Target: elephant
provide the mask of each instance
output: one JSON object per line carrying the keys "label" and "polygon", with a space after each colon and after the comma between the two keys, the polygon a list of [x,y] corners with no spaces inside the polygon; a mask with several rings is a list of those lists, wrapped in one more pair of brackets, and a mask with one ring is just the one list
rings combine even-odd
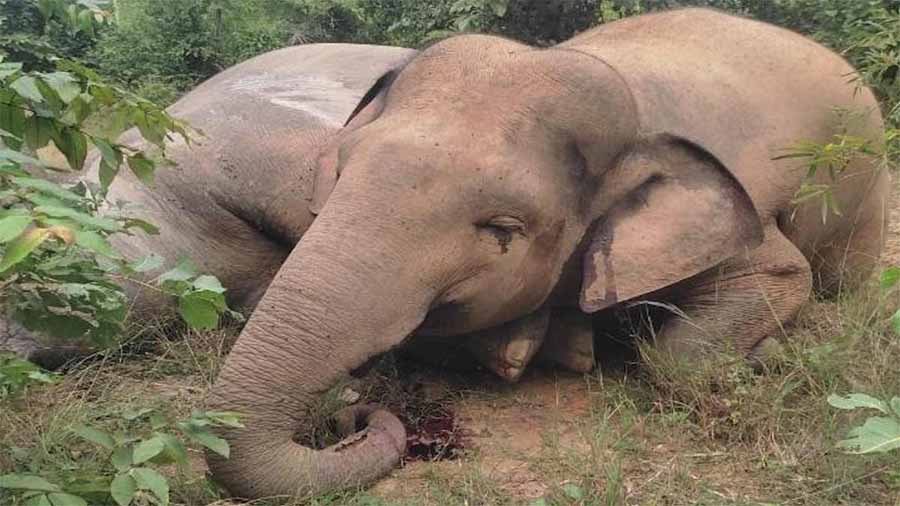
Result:
{"label": "elephant", "polygon": [[[392,471],[404,453],[404,427],[388,410],[363,405],[340,414],[346,439],[320,450],[295,442],[295,433],[312,422],[308,413],[328,389],[365,368],[373,358],[408,343],[441,354],[439,344],[473,340],[499,373],[513,376],[544,339],[562,355],[583,355],[589,319],[602,310],[644,300],[665,302],[678,308],[655,332],[656,347],[675,358],[701,360],[706,343],[721,343],[751,357],[771,348],[814,288],[835,291],[870,274],[882,251],[890,177],[871,157],[856,157],[833,182],[823,170],[809,178],[807,164],[782,154],[801,139],[826,144],[842,133],[878,143],[885,127],[873,92],[850,81],[855,71],[843,58],[813,41],[774,26],[705,9],[681,9],[628,18],[594,28],[556,46],[540,49],[497,36],[470,34],[440,40],[377,79],[349,119],[318,155],[310,210],[317,216],[282,264],[230,352],[209,397],[210,407],[246,413],[246,428],[222,430],[232,449],[230,460],[213,455],[207,459],[213,476],[238,497],[307,495],[367,484]],[[795,196],[804,183],[828,184],[841,214],[821,216],[819,203],[797,204]],[[835,120],[835,108],[858,113],[845,123]]]}
{"label": "elephant", "polygon": [[[878,142],[885,128],[873,92],[848,81],[854,68],[830,50],[788,30],[706,9],[681,9],[628,18],[599,26],[546,49],[495,36],[467,34],[445,38],[419,51],[387,47],[317,44],[280,50],[244,63],[215,77],[173,106],[171,112],[205,130],[206,140],[192,150],[177,144],[170,149],[180,169],[160,172],[155,193],[147,193],[131,177],[115,184],[112,197],[137,202],[143,213],[164,226],[162,238],[127,238],[117,245],[126,255],[157,251],[171,258],[185,252],[222,280],[235,304],[254,308],[208,396],[209,409],[241,412],[245,428],[221,429],[232,457],[207,456],[212,476],[238,497],[301,496],[368,484],[391,472],[405,452],[405,428],[389,410],[367,405],[354,405],[336,415],[344,440],[317,450],[294,442],[322,396],[346,377],[358,375],[379,355],[401,347],[426,360],[439,361],[449,347],[462,347],[499,376],[513,382],[536,357],[582,372],[594,367],[593,321],[604,312],[642,301],[661,301],[680,309],[660,321],[653,337],[658,348],[676,358],[699,361],[708,346],[724,346],[752,358],[769,351],[814,289],[834,292],[864,279],[877,264],[886,230],[890,176],[869,158],[855,158],[835,182],[823,171],[808,182],[807,166],[782,151],[802,140],[825,143],[842,133]],[[804,183],[829,184],[840,213],[823,217],[816,203],[797,204],[795,196]],[[163,303],[134,288],[136,307],[151,313]],[[835,109],[860,112],[847,122],[836,121]]]}

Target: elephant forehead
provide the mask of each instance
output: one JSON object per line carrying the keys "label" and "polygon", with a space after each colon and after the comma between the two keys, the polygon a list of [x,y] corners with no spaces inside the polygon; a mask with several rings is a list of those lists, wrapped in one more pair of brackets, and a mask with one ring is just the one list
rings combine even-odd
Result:
{"label": "elephant forehead", "polygon": [[279,75],[262,72],[258,74],[250,75],[235,80],[229,84],[229,92],[250,97],[270,103],[276,106],[302,112],[307,114],[329,126],[339,126],[348,113],[348,104],[356,103],[362,96],[361,90],[351,88],[339,80],[317,75],[301,75],[288,78]]}

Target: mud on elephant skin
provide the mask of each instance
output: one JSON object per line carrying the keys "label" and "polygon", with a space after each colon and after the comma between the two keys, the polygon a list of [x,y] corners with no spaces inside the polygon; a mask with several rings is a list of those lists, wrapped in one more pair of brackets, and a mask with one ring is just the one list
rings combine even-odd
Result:
{"label": "mud on elephant skin", "polygon": [[212,474],[238,496],[305,495],[367,483],[390,471],[402,455],[402,431],[384,411],[366,412],[363,431],[334,446],[317,451],[294,443],[293,433],[310,422],[304,415],[330,387],[380,354],[406,343],[463,343],[500,375],[512,379],[541,352],[576,369],[590,353],[590,319],[597,311],[651,296],[678,307],[684,316],[667,319],[657,334],[657,345],[667,353],[691,359],[713,344],[751,355],[768,348],[805,301],[815,283],[825,290],[845,279],[860,279],[871,271],[882,249],[889,176],[865,160],[855,160],[833,191],[843,214],[822,222],[815,205],[795,209],[791,200],[806,176],[801,163],[776,156],[799,140],[826,142],[837,132],[833,108],[866,112],[848,133],[875,141],[884,130],[873,93],[847,81],[854,69],[829,50],[788,30],[707,10],[686,9],[625,19],[593,29],[553,48],[538,49],[497,37],[468,35],[442,40],[381,77],[318,159],[311,210],[318,216],[284,262],[230,353],[210,397],[212,407],[245,412],[247,428],[223,433],[233,448],[231,460],[209,457]]}

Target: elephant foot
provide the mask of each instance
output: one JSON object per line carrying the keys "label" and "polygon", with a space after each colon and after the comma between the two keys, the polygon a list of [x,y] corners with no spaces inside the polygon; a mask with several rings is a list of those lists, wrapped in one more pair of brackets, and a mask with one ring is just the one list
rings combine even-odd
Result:
{"label": "elephant foot", "polygon": [[595,366],[595,358],[593,325],[591,316],[576,309],[561,309],[554,311],[544,344],[538,354],[538,358],[541,362],[560,366],[571,371],[581,373],[590,373]]}
{"label": "elephant foot", "polygon": [[466,342],[466,347],[476,360],[504,380],[510,382],[515,382],[521,377],[529,363],[537,353],[545,339],[550,319],[550,309],[543,308],[526,316],[500,326],[472,334]]}

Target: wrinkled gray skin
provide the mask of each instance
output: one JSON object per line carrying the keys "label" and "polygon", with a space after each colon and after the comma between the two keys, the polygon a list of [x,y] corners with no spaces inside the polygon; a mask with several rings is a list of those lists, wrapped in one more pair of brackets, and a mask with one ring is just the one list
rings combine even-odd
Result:
{"label": "wrinkled gray skin", "polygon": [[[176,169],[160,168],[152,192],[124,170],[110,190],[110,201],[128,201],[129,211],[161,227],[160,236],[139,235],[116,239],[115,246],[130,258],[138,258],[155,251],[173,262],[184,255],[192,259],[202,271],[217,275],[227,288],[230,305],[252,309],[314,216],[309,210],[313,179],[313,167],[319,150],[343,124],[377,77],[415,53],[401,48],[340,44],[320,44],[287,48],[262,55],[212,77],[168,109],[170,113],[203,132],[189,148],[178,138],[168,146],[168,157],[178,164]],[[0,350],[11,350],[51,367],[88,351],[39,340],[13,323],[9,329],[0,328]],[[137,313],[155,316],[168,309],[156,293],[131,286],[127,287]],[[123,135],[122,142],[129,145],[143,145],[137,131]],[[92,154],[88,179],[96,181],[97,155]]]}
{"label": "wrinkled gray skin", "polygon": [[[544,340],[549,358],[583,369],[592,313],[630,301],[649,299],[675,304],[683,315],[666,319],[656,333],[658,347],[678,357],[697,357],[707,345],[726,345],[751,356],[769,348],[806,300],[814,284],[827,291],[867,276],[880,254],[885,228],[889,177],[865,160],[856,160],[833,189],[843,214],[822,222],[817,203],[795,210],[791,202],[805,175],[802,161],[775,158],[800,140],[827,142],[839,131],[834,106],[862,113],[847,126],[849,133],[877,141],[883,128],[875,97],[847,82],[853,69],[833,52],[786,30],[705,10],[691,9],[625,19],[593,30],[544,51],[492,36],[459,36],[435,44],[383,79],[366,95],[346,129],[310,137],[307,123],[266,136],[246,135],[239,119],[228,123],[234,135],[210,156],[206,170],[215,174],[200,186],[174,191],[169,212],[180,216],[173,244],[194,244],[197,258],[221,248],[244,255],[236,267],[208,264],[241,298],[254,299],[254,272],[278,270],[228,358],[209,399],[210,407],[244,412],[246,429],[223,432],[232,447],[232,459],[209,458],[211,473],[237,496],[303,495],[368,483],[389,472],[404,452],[403,426],[386,411],[362,407],[341,414],[346,440],[320,451],[301,446],[292,437],[309,423],[307,414],[325,391],[376,356],[409,340],[426,354],[440,343],[477,342],[471,349],[500,375],[513,380]],[[264,171],[232,162],[275,139],[304,144]],[[306,178],[315,165],[314,191],[291,190],[280,170],[298,170]],[[224,206],[260,225],[266,234],[221,210]],[[201,124],[215,143],[221,133]],[[215,249],[191,239],[199,232]],[[192,110],[211,110],[215,106],[189,104]],[[207,219],[197,208],[217,210]],[[334,68],[355,68],[340,60]],[[354,419],[367,427],[356,433]]]}

